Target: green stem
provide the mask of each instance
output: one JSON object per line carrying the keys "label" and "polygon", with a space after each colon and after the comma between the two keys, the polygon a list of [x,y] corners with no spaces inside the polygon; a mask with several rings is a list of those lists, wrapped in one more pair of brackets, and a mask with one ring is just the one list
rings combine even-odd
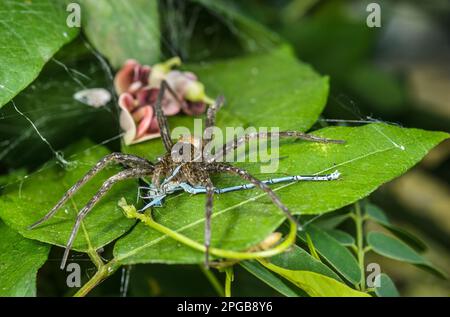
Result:
{"label": "green stem", "polygon": [[355,203],[354,215],[352,218],[354,219],[356,228],[356,235],[357,253],[357,257],[360,269],[361,275],[360,291],[365,291],[366,286],[365,281],[365,274],[364,257],[365,253],[364,246],[364,237],[363,233],[364,219],[359,203]]}
{"label": "green stem", "polygon": [[[284,241],[271,249],[254,252],[241,252],[214,248],[210,248],[210,254],[222,258],[242,260],[270,257],[283,252],[287,249],[295,242],[297,230],[297,226],[294,222],[290,222],[290,229],[289,233]],[[126,205],[126,201],[122,200],[119,204],[128,218],[133,218],[138,219],[148,226],[192,248],[202,252],[206,251],[205,246],[193,240],[154,221],[150,214],[144,214],[138,213],[134,206],[130,205]],[[97,267],[97,273],[73,296],[78,297],[87,295],[91,290],[116,271],[121,266],[115,259],[105,265],[99,255],[94,251],[88,254]],[[222,287],[220,292],[222,293]]]}
{"label": "green stem", "polygon": [[225,270],[226,275],[225,282],[225,297],[231,297],[231,284],[234,279],[234,273],[232,265],[231,267],[227,267]]}
{"label": "green stem", "polygon": [[213,287],[220,297],[224,297],[225,295],[223,289],[223,287],[217,278],[211,271],[212,270],[204,269],[206,268],[202,265],[200,265],[200,268],[201,270],[204,274]]}
{"label": "green stem", "polygon": [[96,266],[97,270],[101,269],[104,265],[102,258],[99,255],[96,250],[92,249],[89,249],[87,253],[91,260],[94,264]]}
{"label": "green stem", "polygon": [[113,261],[110,262],[106,264],[102,264],[98,269],[95,275],[75,293],[74,297],[83,297],[87,295],[92,289],[98,285],[105,279],[113,274],[120,266],[120,265]]}
{"label": "green stem", "polygon": [[[209,251],[211,255],[212,255],[222,258],[243,260],[254,259],[273,256],[281,253],[290,247],[295,242],[297,229],[297,225],[291,221],[290,224],[290,230],[285,240],[273,248],[266,250],[254,252],[243,252],[220,249],[211,247]],[[122,200],[119,204],[128,218],[134,218],[138,219],[146,225],[198,251],[205,252],[206,248],[204,245],[193,240],[154,221],[150,214],[143,214],[137,212],[134,206],[130,205],[126,205],[126,201]]]}

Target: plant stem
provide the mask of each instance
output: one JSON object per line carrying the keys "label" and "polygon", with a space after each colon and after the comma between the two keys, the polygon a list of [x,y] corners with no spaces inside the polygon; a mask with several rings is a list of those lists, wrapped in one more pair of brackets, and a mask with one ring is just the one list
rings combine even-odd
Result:
{"label": "plant stem", "polygon": [[234,279],[234,273],[232,265],[231,267],[229,267],[225,268],[226,277],[225,280],[225,297],[231,297],[231,284]]}
{"label": "plant stem", "polygon": [[95,275],[74,294],[74,297],[83,297],[87,295],[92,289],[98,285],[105,279],[114,273],[120,266],[119,263],[118,265],[114,260],[106,264],[102,263],[100,267],[98,267],[98,269]]}
{"label": "plant stem", "polygon": [[[210,254],[222,258],[243,260],[250,259],[254,259],[273,256],[282,252],[289,248],[295,242],[297,230],[297,225],[291,221],[289,233],[285,240],[273,248],[266,250],[254,252],[241,252],[214,248],[210,248]],[[138,213],[133,205],[127,205],[123,199],[120,204],[125,214],[129,218],[134,218],[138,219],[148,226],[192,248],[202,252],[206,251],[205,246],[193,240],[154,221],[151,215]],[[94,263],[97,267],[97,273],[73,296],[78,297],[85,296],[96,286],[113,273],[121,266],[116,258],[105,265],[97,253],[94,249],[89,255]],[[225,286],[225,291],[228,289]]]}
{"label": "plant stem", "polygon": [[200,268],[213,287],[220,297],[224,297],[225,295],[223,289],[223,287],[217,278],[210,270],[206,269],[201,265],[200,264]]}
{"label": "plant stem", "polygon": [[102,258],[99,255],[96,250],[90,248],[87,253],[91,260],[93,262],[97,269],[98,271],[101,267],[105,266],[104,265]]}
{"label": "plant stem", "polygon": [[[243,260],[254,259],[274,256],[285,251],[287,249],[295,242],[297,230],[297,225],[292,221],[290,221],[290,230],[285,240],[271,249],[253,252],[243,252],[220,249],[211,247],[210,250],[210,254],[221,258]],[[127,205],[125,201],[122,199],[119,205],[123,210],[126,216],[125,217],[138,219],[148,226],[198,251],[205,252],[206,250],[205,246],[181,234],[154,221],[150,214],[144,214],[137,212],[135,207],[132,205]]]}
{"label": "plant stem", "polygon": [[361,275],[360,290],[364,292],[366,287],[365,278],[365,268],[364,257],[365,253],[364,244],[364,237],[363,233],[364,219],[359,203],[356,203],[355,205],[353,217],[351,217],[355,220],[356,232],[357,254],[357,259],[359,264]]}

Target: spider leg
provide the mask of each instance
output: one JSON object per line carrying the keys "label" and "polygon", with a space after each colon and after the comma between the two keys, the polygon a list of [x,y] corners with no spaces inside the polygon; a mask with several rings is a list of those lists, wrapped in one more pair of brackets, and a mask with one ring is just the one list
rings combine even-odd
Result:
{"label": "spider leg", "polygon": [[63,204],[69,199],[86,183],[91,179],[99,172],[103,169],[108,165],[112,163],[122,164],[128,167],[136,168],[137,167],[144,167],[151,170],[153,169],[152,163],[142,158],[132,155],[116,152],[108,155],[103,158],[93,167],[76,183],[68,190],[54,207],[42,218],[33,224],[29,226],[29,229],[33,229],[35,228],[52,217]]}
{"label": "spider leg", "polygon": [[61,264],[60,268],[64,269],[67,261],[70,250],[71,249],[77,233],[82,221],[85,217],[92,209],[96,204],[111,188],[114,184],[120,181],[128,179],[142,177],[147,175],[151,173],[153,169],[139,168],[130,169],[124,170],[112,176],[106,180],[98,191],[90,200],[80,211],[77,216],[76,221],[73,227],[67,243]]}
{"label": "spider leg", "polygon": [[209,269],[209,252],[211,240],[211,220],[213,205],[214,191],[214,187],[210,179],[208,178],[205,185],[206,189],[206,193],[205,216],[205,229],[204,234],[205,256],[205,267]]}
{"label": "spider leg", "polygon": [[250,174],[245,170],[234,166],[223,164],[221,164],[214,167],[216,171],[219,171],[234,174],[249,182],[266,193],[270,198],[275,205],[284,212],[288,219],[296,223],[300,231],[302,227],[286,206],[282,203],[278,196],[274,193],[272,189],[266,185],[266,184]]}
{"label": "spider leg", "polygon": [[313,142],[326,143],[330,143],[341,144],[346,142],[343,140],[337,140],[325,138],[318,137],[313,135],[300,132],[296,131],[283,131],[279,132],[266,132],[252,133],[244,135],[233,140],[225,144],[221,150],[220,150],[213,156],[208,160],[208,163],[211,163],[215,161],[219,161],[228,153],[233,150],[237,148],[244,143],[254,139],[268,139],[274,137],[278,137],[282,138],[291,137]]}
{"label": "spider leg", "polygon": [[160,88],[155,106],[155,110],[158,123],[161,133],[162,140],[165,147],[166,151],[170,152],[173,146],[173,143],[170,136],[170,131],[167,119],[163,112],[162,107],[162,103],[166,88],[169,92],[182,107],[187,106],[180,99],[174,91],[164,79],[161,83]]}
{"label": "spider leg", "polygon": [[208,107],[206,120],[202,143],[205,145],[209,143],[213,138],[213,132],[212,128],[215,126],[216,116],[217,113],[223,105],[226,99],[222,96],[218,96],[212,105]]}
{"label": "spider leg", "polygon": [[219,96],[212,105],[208,107],[207,112],[207,116],[206,120],[205,129],[215,126],[216,116],[217,113],[223,105],[225,101],[225,100],[224,96]]}

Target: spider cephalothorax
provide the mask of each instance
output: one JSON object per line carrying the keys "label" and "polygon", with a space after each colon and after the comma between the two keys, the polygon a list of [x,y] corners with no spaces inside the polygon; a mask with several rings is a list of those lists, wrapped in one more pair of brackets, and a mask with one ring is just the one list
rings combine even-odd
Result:
{"label": "spider cephalothorax", "polygon": [[[177,99],[175,94],[167,83],[163,80],[155,108],[156,115],[161,132],[161,136],[166,152],[155,164],[141,157],[120,153],[113,153],[106,156],[102,159],[74,185],[70,188],[49,213],[29,227],[34,228],[53,216],[60,207],[82,186],[107,165],[111,163],[121,164],[126,168],[105,181],[99,190],[81,210],[78,215],[67,244],[61,265],[64,269],[71,248],[82,221],[95,205],[116,182],[132,178],[147,178],[152,180],[150,189],[152,194],[152,198],[160,197],[159,201],[168,193],[180,188],[187,191],[194,190],[193,193],[206,193],[205,214],[205,263],[208,267],[209,251],[211,236],[211,218],[214,194],[219,192],[214,186],[211,180],[211,174],[226,173],[236,175],[250,183],[251,188],[255,187],[265,192],[276,206],[280,208],[290,220],[297,223],[296,219],[278,197],[266,184],[271,184],[270,180],[265,182],[261,181],[242,169],[221,161],[225,155],[251,139],[278,137],[292,137],[314,142],[333,143],[342,143],[343,141],[322,138],[296,131],[288,131],[272,133],[255,133],[243,135],[227,143],[215,153],[206,155],[199,151],[199,147],[212,140],[209,138],[200,139],[183,136],[175,146],[171,138],[167,120],[162,111],[161,104],[166,89]],[[216,114],[224,102],[224,98],[220,97],[208,108],[205,129],[214,127]],[[321,176],[307,176],[304,180],[330,180],[338,178],[340,174],[336,172],[332,174]],[[293,181],[302,180],[301,176],[291,178]],[[190,153],[188,161],[185,154]]]}

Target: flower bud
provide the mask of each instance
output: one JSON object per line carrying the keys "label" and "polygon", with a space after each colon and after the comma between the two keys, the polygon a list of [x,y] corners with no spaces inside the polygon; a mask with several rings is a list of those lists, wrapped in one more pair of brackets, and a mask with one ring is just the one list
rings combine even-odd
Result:
{"label": "flower bud", "polygon": [[149,85],[152,87],[158,87],[158,89],[161,83],[166,77],[166,75],[170,72],[172,68],[176,66],[180,66],[182,63],[180,58],[178,57],[173,57],[165,62],[156,64],[152,66],[152,71],[149,78]]}

